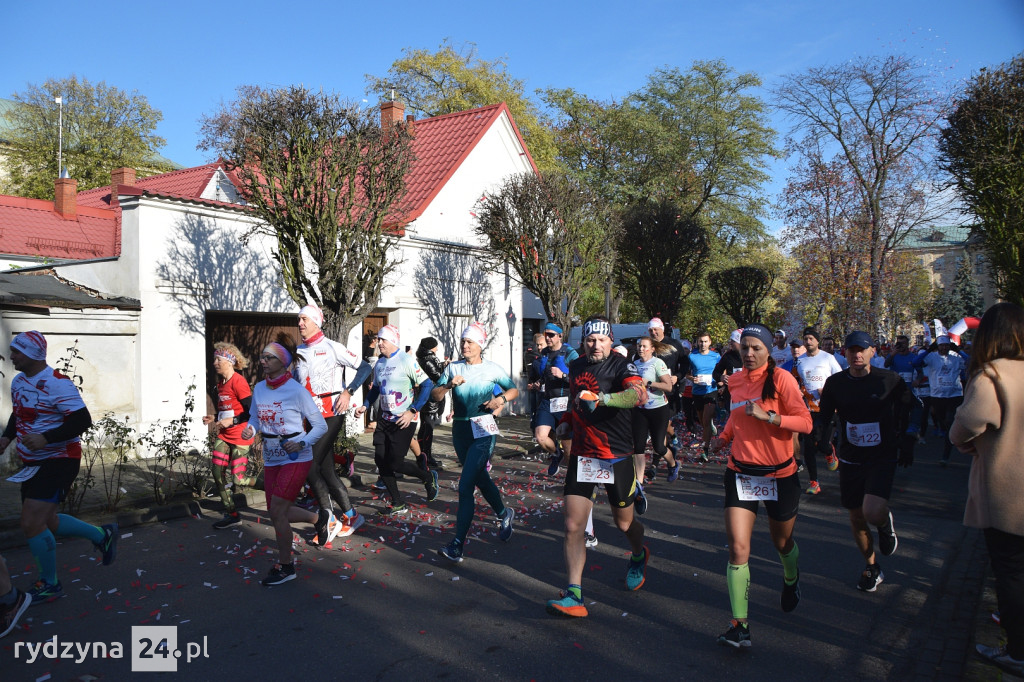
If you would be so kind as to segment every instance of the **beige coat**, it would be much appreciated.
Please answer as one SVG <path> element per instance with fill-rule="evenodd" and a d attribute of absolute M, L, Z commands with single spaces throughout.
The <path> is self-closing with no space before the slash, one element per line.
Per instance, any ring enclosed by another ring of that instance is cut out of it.
<path fill-rule="evenodd" d="M 954 445 L 974 448 L 968 488 L 969 494 L 964 517 L 964 524 L 971 527 L 984 528 L 992 527 L 1015 535 L 1024 536 L 1024 360 L 999 359 L 992 362 L 970 380 L 964 396 L 964 402 L 957 412 L 949 436 Z"/>

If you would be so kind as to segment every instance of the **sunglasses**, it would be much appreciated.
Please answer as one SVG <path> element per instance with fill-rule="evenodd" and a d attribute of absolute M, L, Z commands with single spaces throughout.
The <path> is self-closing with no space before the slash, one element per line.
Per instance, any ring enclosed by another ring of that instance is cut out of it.
<path fill-rule="evenodd" d="M 557 336 L 558 336 L 558 334 L 553 332 L 546 332 L 545 331 L 544 336 L 548 338 L 553 338 Z"/>

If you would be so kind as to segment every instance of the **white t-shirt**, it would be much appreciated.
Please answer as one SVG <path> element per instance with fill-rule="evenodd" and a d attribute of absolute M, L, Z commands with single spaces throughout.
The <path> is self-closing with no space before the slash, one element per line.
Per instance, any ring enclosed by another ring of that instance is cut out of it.
<path fill-rule="evenodd" d="M 85 407 L 79 391 L 70 378 L 47 366 L 31 378 L 20 372 L 13 380 L 11 386 L 13 410 L 16 421 L 17 443 L 18 454 L 27 462 L 56 458 L 81 458 L 80 438 L 75 437 L 66 441 L 50 443 L 33 452 L 21 444 L 22 437 L 31 434 L 42 434 L 62 425 L 66 416 Z"/>
<path fill-rule="evenodd" d="M 820 351 L 814 356 L 806 354 L 797 359 L 796 367 L 807 394 L 806 398 L 809 406 L 816 407 L 820 399 L 820 392 L 829 376 L 841 372 L 842 370 L 833 355 Z"/>
<path fill-rule="evenodd" d="M 313 397 L 315 403 L 323 416 L 327 417 L 334 416 L 334 402 L 336 395 L 318 397 L 322 394 L 345 391 L 344 368 L 358 369 L 361 363 L 361 358 L 343 345 L 326 337 L 322 337 L 311 345 L 303 344 L 297 348 L 294 376 L 298 381 Z"/>
<path fill-rule="evenodd" d="M 263 380 L 254 386 L 248 425 L 261 434 L 300 434 L 287 439 L 305 441 L 307 447 L 290 455 L 280 446 L 280 439 L 263 437 L 264 466 L 275 466 L 312 460 L 312 447 L 327 431 L 326 423 L 312 397 L 299 383 L 293 380 L 288 380 L 278 388 L 272 389 Z M 304 433 L 303 418 L 309 423 L 311 428 L 308 433 Z"/>
<path fill-rule="evenodd" d="M 780 366 L 784 363 L 792 359 L 792 351 L 788 343 L 782 350 L 773 345 L 771 352 L 771 357 L 775 360 L 776 366 Z"/>
<path fill-rule="evenodd" d="M 963 357 L 950 351 L 944 356 L 937 352 L 929 352 L 924 359 L 924 370 L 928 377 L 931 397 L 936 398 L 946 398 L 962 396 L 963 390 L 960 376 L 965 364 Z"/>

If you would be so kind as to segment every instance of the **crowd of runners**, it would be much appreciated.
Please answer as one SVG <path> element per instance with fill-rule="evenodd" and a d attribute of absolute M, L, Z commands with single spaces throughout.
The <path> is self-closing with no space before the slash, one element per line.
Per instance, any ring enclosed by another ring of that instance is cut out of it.
<path fill-rule="evenodd" d="M 735 647 L 751 646 L 748 606 L 751 540 L 759 507 L 766 509 L 770 536 L 782 566 L 780 609 L 793 612 L 801 598 L 796 520 L 802 495 L 818 495 L 824 486 L 835 485 L 863 560 L 855 587 L 872 593 L 885 578 L 879 558 L 894 554 L 899 543 L 890 502 L 896 467 L 912 465 L 914 447 L 930 427 L 944 437 L 951 427 L 968 378 L 969 352 L 944 335 L 919 348 L 900 335 L 890 347 L 855 329 L 840 343 L 811 326 L 792 334 L 755 323 L 733 331 L 718 348 L 710 332 L 700 331 L 689 340 L 673 338 L 662 319 L 650 319 L 648 334 L 621 346 L 607 318 L 596 316 L 584 321 L 580 348 L 570 348 L 559 325 L 550 322 L 535 338 L 523 403 L 529 405 L 533 434 L 550 477 L 563 476 L 565 589 L 545 604 L 549 614 L 567 617 L 587 617 L 582 582 L 588 548 L 598 544 L 593 528 L 594 500 L 603 486 L 614 523 L 630 548 L 625 581 L 629 591 L 643 588 L 651 555 L 640 519 L 650 506 L 643 486 L 659 476 L 676 483 L 683 462 L 705 467 L 713 458 L 724 463 L 724 529 L 729 551 L 725 574 L 731 621 L 717 642 Z M 454 537 L 437 552 L 448 561 L 462 562 L 479 491 L 493 512 L 500 540 L 507 542 L 515 530 L 515 515 L 489 474 L 501 416 L 520 393 L 503 367 L 483 358 L 488 333 L 483 325 L 472 323 L 462 332 L 457 360 L 440 359 L 437 340 L 422 338 L 415 354 L 403 351 L 400 330 L 389 324 L 376 333 L 374 358 L 363 358 L 322 333 L 323 313 L 310 303 L 297 315 L 301 344 L 293 348 L 284 337 L 267 345 L 258 356 L 264 379 L 251 388 L 239 373 L 249 362 L 228 338 L 215 344 L 213 369 L 217 378 L 217 412 L 203 419 L 217 435 L 211 453 L 213 476 L 225 513 L 213 528 L 227 529 L 242 521 L 230 492 L 247 484 L 248 457 L 257 434 L 262 442 L 263 487 L 278 546 L 277 562 L 261 582 L 269 588 L 295 579 L 292 524 L 312 524 L 317 547 L 354 533 L 365 523 L 335 467 L 334 445 L 347 413 L 374 410 L 373 451 L 385 518 L 407 515 L 404 487 L 417 482 L 429 504 L 439 496 L 439 464 L 431 453 L 432 427 L 446 412 L 452 420 L 452 437 L 460 468 Z M 74 383 L 46 364 L 46 339 L 28 331 L 11 342 L 14 410 L 0 439 L 0 452 L 14 440 L 22 461 L 22 527 L 39 568 L 38 582 L 24 593 L 0 569 L 0 632 L 7 633 L 28 606 L 61 597 L 54 538 L 74 536 L 92 540 L 107 566 L 117 557 L 117 525 L 97 527 L 56 511 L 78 473 L 80 436 L 93 422 Z M 308 488 L 314 511 L 295 504 Z M 352 398 L 365 383 L 369 386 L 358 406 Z M 946 438 L 942 462 L 949 460 L 951 444 Z"/>

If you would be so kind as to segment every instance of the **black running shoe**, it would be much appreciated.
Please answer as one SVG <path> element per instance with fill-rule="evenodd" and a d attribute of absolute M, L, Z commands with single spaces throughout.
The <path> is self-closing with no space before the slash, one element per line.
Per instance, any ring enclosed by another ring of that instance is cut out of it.
<path fill-rule="evenodd" d="M 213 528 L 220 530 L 221 529 L 225 529 L 242 522 L 239 514 L 236 512 L 234 513 L 225 514 L 221 520 L 212 524 Z"/>
<path fill-rule="evenodd" d="M 875 564 L 866 567 L 861 576 L 857 585 L 857 589 L 866 592 L 872 592 L 876 591 L 877 586 L 884 581 L 884 575 L 879 565 Z"/>
<path fill-rule="evenodd" d="M 751 646 L 749 627 L 747 623 L 741 623 L 736 620 L 732 620 L 730 628 L 724 633 L 719 636 L 717 640 L 719 644 L 731 646 L 737 648 Z"/>
<path fill-rule="evenodd" d="M 888 523 L 884 526 L 878 527 L 878 538 L 879 548 L 883 556 L 890 556 L 896 551 L 898 544 L 898 539 L 894 527 L 892 511 L 888 512 Z"/>
<path fill-rule="evenodd" d="M 270 569 L 267 576 L 261 581 L 261 585 L 266 586 L 275 586 L 295 579 L 296 577 L 294 566 L 293 564 L 284 565 L 282 564 L 277 564 Z"/>
<path fill-rule="evenodd" d="M 318 513 L 318 518 L 314 525 L 317 534 L 316 541 L 317 545 L 322 547 L 327 544 L 330 527 L 330 522 L 334 520 L 332 512 L 321 507 Z"/>

